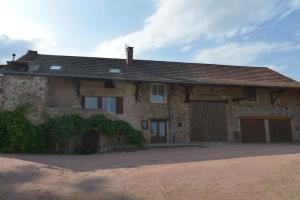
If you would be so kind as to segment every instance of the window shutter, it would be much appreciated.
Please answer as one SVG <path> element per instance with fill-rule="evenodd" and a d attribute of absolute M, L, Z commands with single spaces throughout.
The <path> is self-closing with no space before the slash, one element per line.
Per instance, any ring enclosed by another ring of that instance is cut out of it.
<path fill-rule="evenodd" d="M 98 97 L 98 109 L 102 109 L 102 97 Z"/>
<path fill-rule="evenodd" d="M 85 96 L 81 96 L 81 104 L 82 108 L 85 108 Z"/>
<path fill-rule="evenodd" d="M 123 114 L 123 97 L 116 97 L 116 113 L 119 114 Z"/>

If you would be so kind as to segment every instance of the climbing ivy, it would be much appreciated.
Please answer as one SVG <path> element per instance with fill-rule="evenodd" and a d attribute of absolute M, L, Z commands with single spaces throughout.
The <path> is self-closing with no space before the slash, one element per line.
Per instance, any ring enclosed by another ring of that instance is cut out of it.
<path fill-rule="evenodd" d="M 37 125 L 32 124 L 32 122 L 26 118 L 26 112 L 28 112 L 29 108 L 28 106 L 21 106 L 12 111 L 0 111 L 0 152 L 11 152 L 34 153 L 42 153 L 47 152 L 49 143 L 49 141 L 53 142 L 59 147 L 64 148 L 73 136 L 82 135 L 92 130 L 95 130 L 104 134 L 111 136 L 122 134 L 126 136 L 130 144 L 135 145 L 140 145 L 143 140 L 143 136 L 141 132 L 135 129 L 127 122 L 120 120 L 113 120 L 109 119 L 102 114 L 98 114 L 87 118 L 83 118 L 77 114 L 67 114 L 59 116 L 53 116 L 45 115 L 44 123 Z"/>
<path fill-rule="evenodd" d="M 31 108 L 27 105 L 17 107 L 14 111 L 4 111 L 0 112 L 0 151 L 3 152 L 38 153 L 46 152 L 45 137 L 44 133 L 39 131 L 37 127 L 31 123 L 31 121 L 26 118 L 25 113 Z"/>

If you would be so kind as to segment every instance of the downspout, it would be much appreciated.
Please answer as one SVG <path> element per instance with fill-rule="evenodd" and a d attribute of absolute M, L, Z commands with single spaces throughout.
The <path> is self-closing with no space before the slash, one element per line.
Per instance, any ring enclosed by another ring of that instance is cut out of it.
<path fill-rule="evenodd" d="M 168 143 L 174 143 L 175 137 L 175 136 L 172 129 L 173 121 L 173 114 L 172 116 L 173 105 L 171 99 L 171 98 L 173 94 L 173 85 L 171 85 L 170 89 L 171 89 L 168 95 L 168 116 L 169 122 L 168 126 L 169 132 L 169 138 Z"/>
<path fill-rule="evenodd" d="M 0 100 L 1 98 L 0 105 L 0 110 L 4 110 L 4 105 L 5 99 L 4 101 L 5 95 L 4 96 L 5 92 L 5 86 L 4 81 L 5 81 L 4 79 L 5 77 L 3 73 L 0 73 L 0 80 L 1 78 L 0 82 L 1 80 L 0 91 L 1 89 L 0 93 L 1 91 L 0 98 L 1 96 Z"/>

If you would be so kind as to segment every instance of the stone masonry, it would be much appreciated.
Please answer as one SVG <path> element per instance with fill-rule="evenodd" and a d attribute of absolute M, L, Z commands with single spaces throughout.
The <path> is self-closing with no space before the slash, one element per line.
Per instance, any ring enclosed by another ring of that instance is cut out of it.
<path fill-rule="evenodd" d="M 124 103 L 123 114 L 105 114 L 111 118 L 116 119 L 121 119 L 129 122 L 136 128 L 141 130 L 141 121 L 153 119 L 168 119 L 168 142 L 190 142 L 190 128 L 189 103 L 185 101 L 185 90 L 184 86 L 178 84 L 176 85 L 166 84 L 167 100 L 165 103 L 151 103 L 150 99 L 151 91 L 151 83 L 143 82 L 140 86 L 137 101 L 135 98 L 136 89 L 134 84 L 128 81 L 114 81 L 115 88 L 104 88 L 104 82 L 99 80 L 83 80 L 65 79 L 56 77 L 52 77 L 16 75 L 6 75 L 0 77 L 0 86 L 1 90 L 0 97 L 2 109 L 11 109 L 18 105 L 25 103 L 31 103 L 34 107 L 33 114 L 30 115 L 31 119 L 38 124 L 42 119 L 42 113 L 46 111 L 51 115 L 76 112 L 84 116 L 88 116 L 97 113 L 102 113 L 101 109 L 97 110 L 84 110 L 81 106 L 81 96 L 111 96 L 124 98 Z M 260 88 L 257 89 L 257 101 L 252 102 L 244 100 L 236 102 L 230 101 L 233 99 L 243 97 L 243 87 L 223 87 L 195 86 L 192 91 L 190 98 L 192 100 L 222 100 L 226 99 L 229 101 L 226 105 L 227 127 L 227 137 L 228 141 L 235 141 L 234 132 L 240 131 L 239 118 L 253 116 L 287 116 L 292 118 L 292 126 L 293 138 L 295 142 L 299 142 L 300 136 L 300 96 L 298 90 L 289 89 L 280 96 L 273 106 L 270 102 L 270 89 Z M 146 141 L 150 143 L 150 123 L 148 130 L 142 130 Z M 179 121 L 183 125 L 180 127 L 176 126 Z"/>

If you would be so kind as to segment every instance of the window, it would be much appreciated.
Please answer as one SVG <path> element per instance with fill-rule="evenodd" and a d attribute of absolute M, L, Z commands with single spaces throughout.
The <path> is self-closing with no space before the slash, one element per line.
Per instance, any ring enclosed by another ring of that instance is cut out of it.
<path fill-rule="evenodd" d="M 151 124 L 151 135 L 157 136 L 158 130 L 158 122 L 156 121 L 152 121 Z"/>
<path fill-rule="evenodd" d="M 246 100 L 251 101 L 256 101 L 256 89 L 254 88 L 244 88 L 244 93 Z"/>
<path fill-rule="evenodd" d="M 105 112 L 107 112 L 119 114 L 123 114 L 123 97 L 106 97 L 88 96 L 82 96 L 82 107 L 86 109 L 100 109 L 100 108 Z"/>
<path fill-rule="evenodd" d="M 119 68 L 110 68 L 109 72 L 113 74 L 121 74 L 121 69 Z"/>
<path fill-rule="evenodd" d="M 148 121 L 144 120 L 142 122 L 142 129 L 148 129 Z"/>
<path fill-rule="evenodd" d="M 85 97 L 84 98 L 84 108 L 87 109 L 98 109 L 98 97 L 91 97 L 87 96 Z"/>
<path fill-rule="evenodd" d="M 104 87 L 107 88 L 114 88 L 114 85 L 112 80 L 108 80 L 104 82 Z"/>
<path fill-rule="evenodd" d="M 164 120 L 151 120 L 151 135 L 154 137 L 165 137 L 166 135 L 166 121 Z"/>
<path fill-rule="evenodd" d="M 40 67 L 40 64 L 36 62 L 28 62 L 28 71 L 31 72 L 37 71 Z"/>
<path fill-rule="evenodd" d="M 165 101 L 165 86 L 162 84 L 152 84 L 152 85 L 151 102 L 156 103 L 164 103 Z"/>
<path fill-rule="evenodd" d="M 105 112 L 116 113 L 117 108 L 116 101 L 116 97 L 103 97 L 103 105 L 102 107 Z"/>
<path fill-rule="evenodd" d="M 51 70 L 60 70 L 62 67 L 62 65 L 58 64 L 52 64 L 50 67 Z"/>
<path fill-rule="evenodd" d="M 178 122 L 177 125 L 177 127 L 182 127 L 182 122 Z"/>

